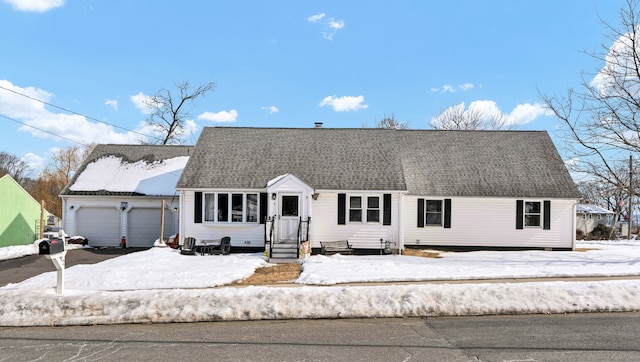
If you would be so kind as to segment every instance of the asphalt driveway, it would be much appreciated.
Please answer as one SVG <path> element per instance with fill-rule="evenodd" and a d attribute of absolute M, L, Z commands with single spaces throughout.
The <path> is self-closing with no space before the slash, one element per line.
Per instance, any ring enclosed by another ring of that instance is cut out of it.
<path fill-rule="evenodd" d="M 42 255 L 32 255 L 19 258 L 0 261 L 0 287 L 4 286 L 11 283 L 16 283 L 46 272 L 55 271 L 55 267 L 51 261 L 47 259 Z M 147 250 L 148 248 L 84 248 L 69 250 L 66 255 L 65 264 L 66 268 L 79 264 L 93 264 L 119 256 L 138 251 Z"/>

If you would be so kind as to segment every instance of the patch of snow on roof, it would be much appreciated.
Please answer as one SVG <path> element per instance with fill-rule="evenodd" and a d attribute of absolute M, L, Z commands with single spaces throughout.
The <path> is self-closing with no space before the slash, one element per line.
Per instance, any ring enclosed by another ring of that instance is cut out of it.
<path fill-rule="evenodd" d="M 591 213 L 610 214 L 614 214 L 614 212 L 598 206 L 591 204 L 577 204 L 576 206 L 576 210 L 577 212 L 586 213 Z"/>
<path fill-rule="evenodd" d="M 96 160 L 88 165 L 70 188 L 71 191 L 92 191 L 125 192 L 135 192 L 147 195 L 174 195 L 176 184 L 188 160 L 188 156 L 177 157 L 149 163 L 143 160 L 134 163 L 124 162 L 120 157 L 108 156 Z"/>

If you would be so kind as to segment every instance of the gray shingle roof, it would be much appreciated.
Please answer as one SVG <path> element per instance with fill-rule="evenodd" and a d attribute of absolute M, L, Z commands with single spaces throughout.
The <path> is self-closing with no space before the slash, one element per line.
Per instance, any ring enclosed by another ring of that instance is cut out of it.
<path fill-rule="evenodd" d="M 152 163 L 155 161 L 169 159 L 182 156 L 189 156 L 193 151 L 193 146 L 175 145 L 133 145 L 111 144 L 101 144 L 96 146 L 73 176 L 69 183 L 62 191 L 60 195 L 102 195 L 137 196 L 142 195 L 132 190 L 131 192 L 111 192 L 102 190 L 98 191 L 71 191 L 69 188 L 73 185 L 80 174 L 86 169 L 87 165 L 96 160 L 106 156 L 113 156 L 120 157 L 123 161 L 133 163 L 142 160 Z"/>
<path fill-rule="evenodd" d="M 321 190 L 355 190 L 406 191 L 410 194 L 433 196 L 578 198 L 578 192 L 550 137 L 543 131 L 461 131 L 301 128 L 240 128 L 210 127 L 203 130 L 192 155 L 178 182 L 177 188 L 205 188 L 254 189 L 264 188 L 267 182 L 282 174 L 291 173 L 314 188 Z"/>

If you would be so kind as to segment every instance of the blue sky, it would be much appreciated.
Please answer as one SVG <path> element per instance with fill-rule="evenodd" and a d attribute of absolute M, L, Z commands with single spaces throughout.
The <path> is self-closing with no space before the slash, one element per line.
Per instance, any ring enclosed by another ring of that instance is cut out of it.
<path fill-rule="evenodd" d="M 195 102 L 188 125 L 192 133 L 185 142 L 194 144 L 203 126 L 313 127 L 314 122 L 323 122 L 325 127 L 372 127 L 387 114 L 417 129 L 429 129 L 431 120 L 447 108 L 463 103 L 486 110 L 498 110 L 520 129 L 548 130 L 558 147 L 562 147 L 558 132 L 559 122 L 544 112 L 538 93 L 559 94 L 580 85 L 582 70 L 594 74 L 603 66 L 580 51 L 597 49 L 610 40 L 599 18 L 616 26 L 623 0 L 581 0 L 319 1 L 185 1 L 1 0 L 0 5 L 0 39 L 2 46 L 0 61 L 0 150 L 25 158 L 37 171 L 51 156 L 52 150 L 78 144 L 99 143 L 136 143 L 142 133 L 147 133 L 143 121 L 146 116 L 138 101 L 164 88 L 173 89 L 174 82 L 189 81 L 194 85 L 216 82 L 215 91 Z M 84 116 L 80 116 L 13 93 L 21 93 Z"/>

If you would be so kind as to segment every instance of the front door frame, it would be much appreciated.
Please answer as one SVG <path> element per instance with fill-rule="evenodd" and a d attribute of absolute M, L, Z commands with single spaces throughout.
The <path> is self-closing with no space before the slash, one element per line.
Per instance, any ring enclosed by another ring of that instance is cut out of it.
<path fill-rule="evenodd" d="M 292 241 L 298 241 L 298 234 L 297 236 L 299 222 L 301 213 L 302 193 L 286 192 L 278 193 L 277 215 L 278 223 L 277 231 L 278 229 L 277 242 Z M 296 205 L 295 216 L 293 213 L 294 210 L 289 210 L 285 211 L 284 208 L 289 203 L 285 203 L 285 198 L 290 198 L 295 196 L 296 200 Z"/>
<path fill-rule="evenodd" d="M 269 203 L 268 201 L 267 213 L 274 218 L 274 227 L 273 242 L 279 242 L 293 239 L 298 242 L 297 228 L 301 218 L 305 220 L 312 216 L 311 195 L 316 191 L 307 184 L 291 174 L 284 174 L 268 182 L 266 190 L 268 195 Z M 293 222 L 294 217 L 290 215 L 289 219 L 282 220 L 282 196 L 298 196 L 298 213 L 295 224 L 295 233 L 291 235 L 294 230 L 284 231 L 286 221 Z"/>

